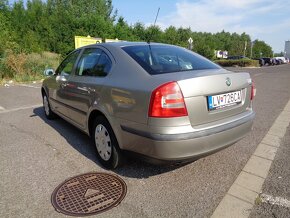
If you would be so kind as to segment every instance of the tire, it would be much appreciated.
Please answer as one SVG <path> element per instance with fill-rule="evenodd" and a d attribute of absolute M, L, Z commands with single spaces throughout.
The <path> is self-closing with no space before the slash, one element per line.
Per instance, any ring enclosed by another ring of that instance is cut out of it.
<path fill-rule="evenodd" d="M 96 147 L 97 152 L 97 157 L 99 161 L 105 168 L 110 169 L 114 169 L 121 165 L 122 161 L 123 158 L 115 135 L 109 123 L 106 119 L 106 118 L 102 116 L 97 116 L 94 122 L 92 134 L 91 136 L 94 143 Z"/>
<path fill-rule="evenodd" d="M 56 114 L 52 111 L 49 103 L 48 98 L 46 94 L 43 94 L 43 107 L 45 115 L 47 119 L 51 120 L 56 118 Z"/>

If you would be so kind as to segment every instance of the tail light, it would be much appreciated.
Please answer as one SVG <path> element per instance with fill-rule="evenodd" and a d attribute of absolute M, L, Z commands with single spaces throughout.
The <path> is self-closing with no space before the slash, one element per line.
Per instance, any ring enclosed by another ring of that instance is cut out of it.
<path fill-rule="evenodd" d="M 183 95 L 177 82 L 170 82 L 160 86 L 153 91 L 151 95 L 149 110 L 148 114 L 150 118 L 151 117 L 163 118 L 176 117 L 186 116 L 188 115 L 187 110 L 185 104 Z"/>
<path fill-rule="evenodd" d="M 253 100 L 256 94 L 256 90 L 253 80 L 252 82 L 251 89 L 251 93 L 250 100 Z"/>

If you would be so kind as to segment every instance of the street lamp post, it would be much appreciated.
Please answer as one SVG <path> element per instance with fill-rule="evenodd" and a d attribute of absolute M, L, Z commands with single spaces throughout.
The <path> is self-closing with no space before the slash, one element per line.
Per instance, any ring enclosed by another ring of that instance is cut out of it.
<path fill-rule="evenodd" d="M 252 58 L 253 49 L 254 41 L 251 41 L 251 45 L 250 56 L 251 60 Z"/>
<path fill-rule="evenodd" d="M 244 58 L 246 55 L 246 51 L 247 45 L 247 41 L 245 41 L 244 50 Z"/>

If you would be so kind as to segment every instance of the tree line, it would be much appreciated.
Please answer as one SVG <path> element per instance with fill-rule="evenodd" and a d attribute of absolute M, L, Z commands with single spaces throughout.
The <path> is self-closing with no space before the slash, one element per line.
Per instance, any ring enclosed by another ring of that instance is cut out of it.
<path fill-rule="evenodd" d="M 88 0 L 84 1 L 72 0 L 28 0 L 25 5 L 22 0 L 16 1 L 10 5 L 7 0 L 0 0 L 0 56 L 4 55 L 6 50 L 8 49 L 18 53 L 28 53 L 48 51 L 60 54 L 65 55 L 74 49 L 74 35 L 107 38 L 117 38 L 121 40 L 132 41 L 147 41 L 173 44 L 185 47 L 188 47 L 188 40 L 191 36 L 193 43 L 192 50 L 208 58 L 214 59 L 214 50 L 227 50 L 229 55 L 243 55 L 255 57 L 271 57 L 273 52 L 271 47 L 263 41 L 257 40 L 253 41 L 249 35 L 245 33 L 240 34 L 236 33 L 231 33 L 223 31 L 216 33 L 197 32 L 189 28 L 177 27 L 171 26 L 163 30 L 158 26 L 146 26 L 140 22 L 130 25 L 126 21 L 123 16 L 118 16 L 118 11 L 114 8 L 111 0 Z"/>

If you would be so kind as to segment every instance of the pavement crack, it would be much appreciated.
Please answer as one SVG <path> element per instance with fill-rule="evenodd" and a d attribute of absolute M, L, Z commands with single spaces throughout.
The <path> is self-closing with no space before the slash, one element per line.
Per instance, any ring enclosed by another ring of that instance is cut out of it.
<path fill-rule="evenodd" d="M 26 134 L 27 135 L 33 138 L 38 141 L 39 141 L 45 145 L 46 145 L 54 150 L 57 150 L 55 146 L 51 145 L 45 138 L 41 137 L 38 135 L 26 130 L 24 130 L 13 124 L 4 122 L 0 120 L 0 124 L 3 125 L 1 124 L 8 126 L 13 129 L 20 133 Z"/>
<path fill-rule="evenodd" d="M 61 151 L 58 149 L 53 145 L 48 142 L 45 138 L 41 137 L 38 135 L 26 130 L 24 130 L 13 124 L 4 122 L 0 120 L 0 124 L 4 126 L 7 126 L 16 131 L 19 133 L 25 134 L 26 135 L 34 139 L 54 151 L 54 155 L 55 155 L 57 159 L 62 160 L 62 162 L 66 162 L 69 167 L 73 170 L 77 169 L 80 170 L 78 166 L 73 162 L 69 159 L 64 156 L 66 155 L 62 155 Z"/>

